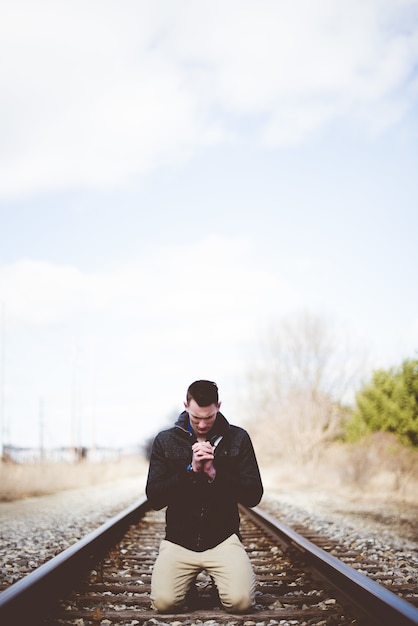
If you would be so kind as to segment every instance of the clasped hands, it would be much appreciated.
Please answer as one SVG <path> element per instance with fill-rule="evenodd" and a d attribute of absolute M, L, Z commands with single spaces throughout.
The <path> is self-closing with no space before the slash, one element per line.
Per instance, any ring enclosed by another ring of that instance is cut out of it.
<path fill-rule="evenodd" d="M 192 457 L 192 470 L 197 473 L 202 472 L 206 474 L 212 481 L 216 475 L 216 470 L 213 464 L 214 454 L 213 448 L 209 441 L 202 442 L 195 442 L 192 447 L 193 456 Z"/>

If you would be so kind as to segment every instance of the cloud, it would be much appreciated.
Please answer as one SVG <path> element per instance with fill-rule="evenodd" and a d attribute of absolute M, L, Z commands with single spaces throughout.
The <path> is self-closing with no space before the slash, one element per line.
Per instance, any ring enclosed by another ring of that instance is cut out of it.
<path fill-rule="evenodd" d="M 119 320 L 137 318 L 154 323 L 181 318 L 207 320 L 239 315 L 245 318 L 258 311 L 261 303 L 294 301 L 295 297 L 290 288 L 268 272 L 250 266 L 251 245 L 248 241 L 216 237 L 211 237 L 191 244 L 160 248 L 156 247 L 134 263 L 126 264 L 106 273 L 96 272 L 89 273 L 68 265 L 57 265 L 44 261 L 21 260 L 12 264 L 0 266 L 0 291 L 7 308 L 8 317 L 15 321 L 33 325 L 62 323 L 74 316 L 87 315 L 100 315 Z"/>
<path fill-rule="evenodd" d="M 18 2 L 11 5 L 3 22 L 3 43 L 2 56 L 9 61 L 2 71 L 4 135 L 6 139 L 0 153 L 2 173 L 0 191 L 4 194 L 22 194 L 50 189 L 90 186 L 104 188 L 142 176 L 167 163 L 175 166 L 189 156 L 196 144 L 203 145 L 217 140 L 218 131 L 215 125 L 202 118 L 194 94 L 183 89 L 181 72 L 170 60 L 151 47 L 151 39 L 157 35 L 158 26 L 150 23 L 147 9 L 139 12 L 131 6 L 130 15 L 109 3 L 69 3 L 58 8 L 42 2 L 24 4 Z M 131 24 L 144 20 L 142 36 Z"/>
<path fill-rule="evenodd" d="M 374 134 L 400 122 L 416 100 L 417 80 L 412 76 L 418 54 L 417 5 L 411 0 L 352 0 L 343 2 L 296 0 L 289 2 L 242 0 L 196 2 L 157 0 L 153 3 L 80 1 L 62 3 L 13 1 L 4 3 L 0 28 L 0 52 L 3 62 L 0 72 L 1 100 L 0 196 L 9 197 L 75 187 L 103 188 L 137 184 L 141 178 L 161 167 L 177 167 L 206 147 L 238 139 L 235 120 L 259 120 L 258 143 L 279 146 L 302 142 L 334 121 L 353 123 Z"/>
<path fill-rule="evenodd" d="M 418 52 L 417 13 L 412 2 L 372 1 L 337 2 L 300 0 L 293 2 L 244 2 L 223 4 L 222 10 L 195 4 L 193 20 L 184 22 L 169 41 L 170 49 L 177 51 L 184 63 L 189 58 L 197 58 L 205 70 L 206 98 L 218 100 L 217 104 L 233 114 L 262 117 L 261 138 L 271 145 L 285 145 L 306 139 L 313 132 L 336 120 L 354 120 L 367 130 L 376 129 L 378 124 L 380 131 L 399 121 L 416 98 L 417 81 L 412 79 Z M 188 37 L 187 33 L 193 30 L 195 34 Z"/>
<path fill-rule="evenodd" d="M 156 428 L 152 421 L 166 416 L 193 378 L 204 376 L 228 383 L 222 393 L 232 398 L 232 386 L 247 367 L 247 357 L 258 331 L 258 325 L 266 313 L 270 316 L 273 308 L 279 311 L 288 311 L 297 305 L 297 297 L 285 281 L 254 265 L 252 243 L 246 240 L 211 237 L 206 239 L 169 248 L 156 248 L 133 263 L 120 266 L 109 272 L 87 272 L 73 267 L 28 259 L 0 267 L 0 292 L 5 314 L 6 412 L 13 442 L 36 441 L 38 398 L 44 398 L 52 442 L 64 437 L 62 424 L 70 424 L 75 401 L 80 420 L 88 420 L 94 411 L 100 418 L 100 442 L 110 444 L 120 437 L 125 443 L 130 440 L 126 433 L 131 429 L 134 439 L 140 430 Z"/>

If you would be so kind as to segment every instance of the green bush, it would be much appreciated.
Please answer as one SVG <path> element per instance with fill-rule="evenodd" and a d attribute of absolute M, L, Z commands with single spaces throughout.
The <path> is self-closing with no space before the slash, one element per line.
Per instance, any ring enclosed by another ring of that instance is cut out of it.
<path fill-rule="evenodd" d="M 399 368 L 392 368 L 388 370 L 379 370 L 375 371 L 370 382 L 363 387 L 356 395 L 356 405 L 352 415 L 346 425 L 345 433 L 347 441 L 355 441 L 372 432 L 385 431 L 394 433 L 402 443 L 412 446 L 418 446 L 418 360 L 405 360 Z"/>

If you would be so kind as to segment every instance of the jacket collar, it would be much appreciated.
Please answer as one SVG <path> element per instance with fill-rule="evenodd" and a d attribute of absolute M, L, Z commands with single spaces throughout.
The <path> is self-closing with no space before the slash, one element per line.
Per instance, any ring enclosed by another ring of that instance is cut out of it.
<path fill-rule="evenodd" d="M 218 412 L 214 425 L 208 435 L 208 439 L 213 444 L 221 436 L 223 437 L 229 430 L 230 426 L 227 420 L 221 412 Z M 186 433 L 191 437 L 196 438 L 191 428 L 189 430 L 189 416 L 187 411 L 183 411 L 179 416 L 175 424 L 176 427 L 180 429 Z"/>

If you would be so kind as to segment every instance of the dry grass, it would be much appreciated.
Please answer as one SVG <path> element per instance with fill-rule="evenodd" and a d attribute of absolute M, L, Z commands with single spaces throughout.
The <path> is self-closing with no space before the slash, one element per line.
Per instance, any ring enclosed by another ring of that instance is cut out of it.
<path fill-rule="evenodd" d="M 384 433 L 378 433 L 359 445 L 333 444 L 323 448 L 311 460 L 301 463 L 296 457 L 288 458 L 282 454 L 273 460 L 256 447 L 256 450 L 266 491 L 279 488 L 306 491 L 321 491 L 361 499 L 378 497 L 384 501 L 418 503 L 418 451 L 405 448 L 399 445 L 393 437 Z M 86 461 L 79 463 L 20 464 L 6 463 L 0 464 L 0 501 L 7 501 L 27 497 L 55 493 L 63 490 L 105 483 L 131 477 L 146 476 L 148 462 L 141 457 L 123 457 L 119 461 L 97 463 Z M 287 448 L 283 444 L 278 452 Z"/>
<path fill-rule="evenodd" d="M 117 461 L 95 462 L 84 461 L 79 463 L 29 463 L 25 464 L 5 463 L 0 463 L 0 501 L 9 501 L 29 497 L 50 494 L 65 490 L 112 482 L 122 479 L 142 475 L 147 471 L 147 462 L 139 457 L 124 457 Z"/>
<path fill-rule="evenodd" d="M 274 463 L 270 461 L 263 465 L 263 455 L 257 450 L 265 486 L 286 489 L 291 488 L 303 491 L 321 491 L 361 499 L 377 498 L 393 502 L 407 502 L 418 505 L 418 450 L 407 449 L 399 444 L 394 437 L 386 433 L 377 433 L 360 444 L 354 445 L 335 443 L 325 447 L 309 461 L 302 463 L 295 458 L 278 457 Z"/>

